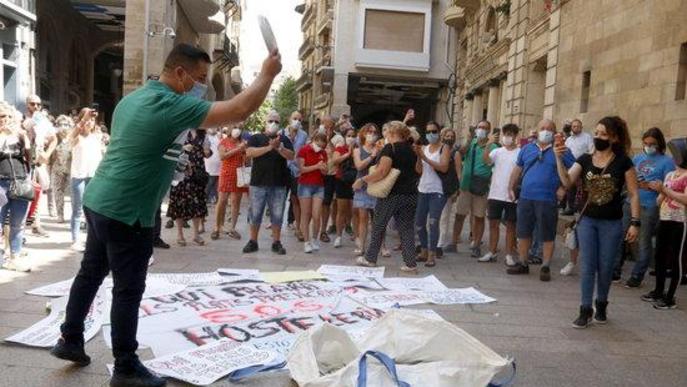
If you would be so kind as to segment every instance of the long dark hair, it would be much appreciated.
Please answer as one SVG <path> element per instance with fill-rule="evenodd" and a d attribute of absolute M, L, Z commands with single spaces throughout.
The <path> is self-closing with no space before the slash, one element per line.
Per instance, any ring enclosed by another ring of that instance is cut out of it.
<path fill-rule="evenodd" d="M 618 116 L 608 116 L 601 119 L 598 123 L 604 126 L 609 136 L 615 136 L 619 142 L 613 144 L 613 149 L 617 154 L 627 155 L 631 148 L 631 138 L 630 138 L 626 122 Z"/>
<path fill-rule="evenodd" d="M 666 143 L 665 138 L 661 130 L 656 127 L 652 127 L 643 133 L 642 140 L 648 137 L 650 137 L 656 140 L 658 148 L 658 152 L 661 154 L 664 154 L 666 149 Z"/>

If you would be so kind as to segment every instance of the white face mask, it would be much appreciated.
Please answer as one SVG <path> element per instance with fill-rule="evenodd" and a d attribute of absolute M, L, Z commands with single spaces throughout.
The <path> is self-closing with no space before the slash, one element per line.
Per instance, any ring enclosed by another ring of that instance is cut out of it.
<path fill-rule="evenodd" d="M 483 139 L 487 137 L 487 131 L 484 129 L 477 129 L 475 133 L 476 134 L 476 138 L 479 140 Z"/>
<path fill-rule="evenodd" d="M 311 146 L 314 151 L 315 152 L 317 153 L 321 151 L 322 150 L 320 146 L 318 144 L 314 143 L 312 143 Z"/>
<path fill-rule="evenodd" d="M 235 138 L 239 138 L 241 134 L 241 129 L 237 128 L 233 128 L 231 132 L 231 137 L 237 139 Z"/>
<path fill-rule="evenodd" d="M 300 129 L 301 127 L 301 121 L 297 120 L 291 120 L 291 125 L 292 127 Z"/>
<path fill-rule="evenodd" d="M 501 143 L 502 145 L 507 147 L 512 145 L 514 140 L 512 136 L 505 136 L 501 138 Z"/>
<path fill-rule="evenodd" d="M 325 129 L 324 125 L 320 125 L 318 129 L 318 133 L 324 134 L 326 133 L 326 129 Z"/>
<path fill-rule="evenodd" d="M 355 144 L 356 142 L 356 138 L 354 137 L 347 137 L 346 140 L 346 144 L 347 146 L 351 146 Z"/>
<path fill-rule="evenodd" d="M 378 139 L 376 134 L 367 134 L 366 137 L 366 143 L 369 144 L 374 144 L 377 140 Z"/>
<path fill-rule="evenodd" d="M 546 144 L 544 145 L 550 144 L 553 140 L 553 132 L 551 132 L 547 130 L 540 130 L 538 134 L 538 141 L 542 144 Z"/>
<path fill-rule="evenodd" d="M 277 123 L 273 122 L 268 124 L 266 128 L 266 132 L 270 134 L 276 134 L 279 129 L 279 127 Z"/>

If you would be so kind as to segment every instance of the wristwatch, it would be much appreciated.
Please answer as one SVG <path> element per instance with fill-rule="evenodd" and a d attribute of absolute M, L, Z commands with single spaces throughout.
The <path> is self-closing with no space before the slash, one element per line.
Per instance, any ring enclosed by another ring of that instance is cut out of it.
<path fill-rule="evenodd" d="M 641 222 L 639 218 L 631 218 L 629 224 L 630 226 L 641 227 Z"/>

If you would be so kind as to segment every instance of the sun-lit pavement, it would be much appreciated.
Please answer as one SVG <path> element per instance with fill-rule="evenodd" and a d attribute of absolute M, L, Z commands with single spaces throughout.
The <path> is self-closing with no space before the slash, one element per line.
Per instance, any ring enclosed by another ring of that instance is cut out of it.
<path fill-rule="evenodd" d="M 422 268 L 420 275 L 434 274 L 449 287 L 475 286 L 488 295 L 497 298 L 498 302 L 486 305 L 434 307 L 443 317 L 469 332 L 501 355 L 515 357 L 518 367 L 517 386 L 687 386 L 687 301 L 682 302 L 684 310 L 658 311 L 639 299 L 640 294 L 649 290 L 649 283 L 634 291 L 614 284 L 611 293 L 608 325 L 581 330 L 572 329 L 571 322 L 576 316 L 579 301 L 578 276 L 565 278 L 555 275 L 550 283 L 539 282 L 537 266 L 529 276 L 507 276 L 502 263 L 479 263 L 467 253 L 467 246 L 461 246 L 458 254 L 450 254 L 431 269 Z M 217 241 L 210 241 L 206 232 L 207 246 L 176 247 L 174 230 L 163 230 L 163 236 L 173 247 L 169 250 L 156 250 L 152 272 L 195 272 L 212 271 L 220 267 L 253 268 L 269 271 L 315 269 L 322 263 L 353 264 L 352 243 L 349 239 L 340 250 L 326 245 L 319 254 L 306 255 L 291 231 L 285 231 L 284 244 L 288 253 L 285 257 L 270 253 L 269 230 L 261 230 L 260 251 L 249 256 L 241 254 L 247 232 L 243 218 L 241 224 L 242 241 L 229 240 L 226 236 Z M 46 315 L 46 299 L 23 294 L 29 289 L 69 278 L 75 274 L 79 263 L 78 254 L 68 250 L 69 240 L 68 226 L 47 218 L 43 223 L 52 236 L 47 239 L 29 237 L 30 255 L 35 266 L 33 273 L 19 274 L 0 271 L 0 337 L 6 337 L 35 323 Z M 105 365 L 113 361 L 100 333 L 86 345 L 94 363 L 83 369 L 77 369 L 51 357 L 46 350 L 4 344 L 0 345 L 0 386 L 98 386 L 107 384 L 108 376 Z M 240 386 L 292 386 L 287 373 L 274 373 L 242 382 Z M 400 255 L 395 251 L 394 258 L 379 258 L 386 267 L 386 276 L 399 276 Z M 559 258 L 553 265 L 555 274 L 566 262 Z M 677 297 L 687 300 L 687 288 L 682 286 Z M 150 350 L 140 350 L 143 359 L 152 357 Z M 396 235 L 390 231 L 391 241 L 396 242 Z M 215 385 L 232 385 L 224 380 Z"/>

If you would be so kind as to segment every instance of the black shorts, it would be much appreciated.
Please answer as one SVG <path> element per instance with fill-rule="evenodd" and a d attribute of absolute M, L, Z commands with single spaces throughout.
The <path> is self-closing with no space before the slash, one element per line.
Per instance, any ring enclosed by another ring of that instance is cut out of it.
<path fill-rule="evenodd" d="M 324 196 L 323 205 L 330 206 L 333 200 L 336 187 L 336 179 L 334 175 L 324 175 Z"/>
<path fill-rule="evenodd" d="M 489 199 L 487 203 L 487 218 L 491 220 L 502 220 L 507 222 L 511 222 L 515 223 L 517 218 L 517 204 L 509 202 L 492 199 Z"/>
<path fill-rule="evenodd" d="M 293 197 L 297 198 L 298 188 L 298 178 L 296 177 L 291 176 L 290 181 L 289 188 L 291 195 L 291 197 Z"/>
<path fill-rule="evenodd" d="M 352 183 L 347 183 L 340 180 L 336 178 L 335 192 L 336 190 L 336 198 L 339 199 L 352 200 L 354 195 L 352 187 Z"/>

